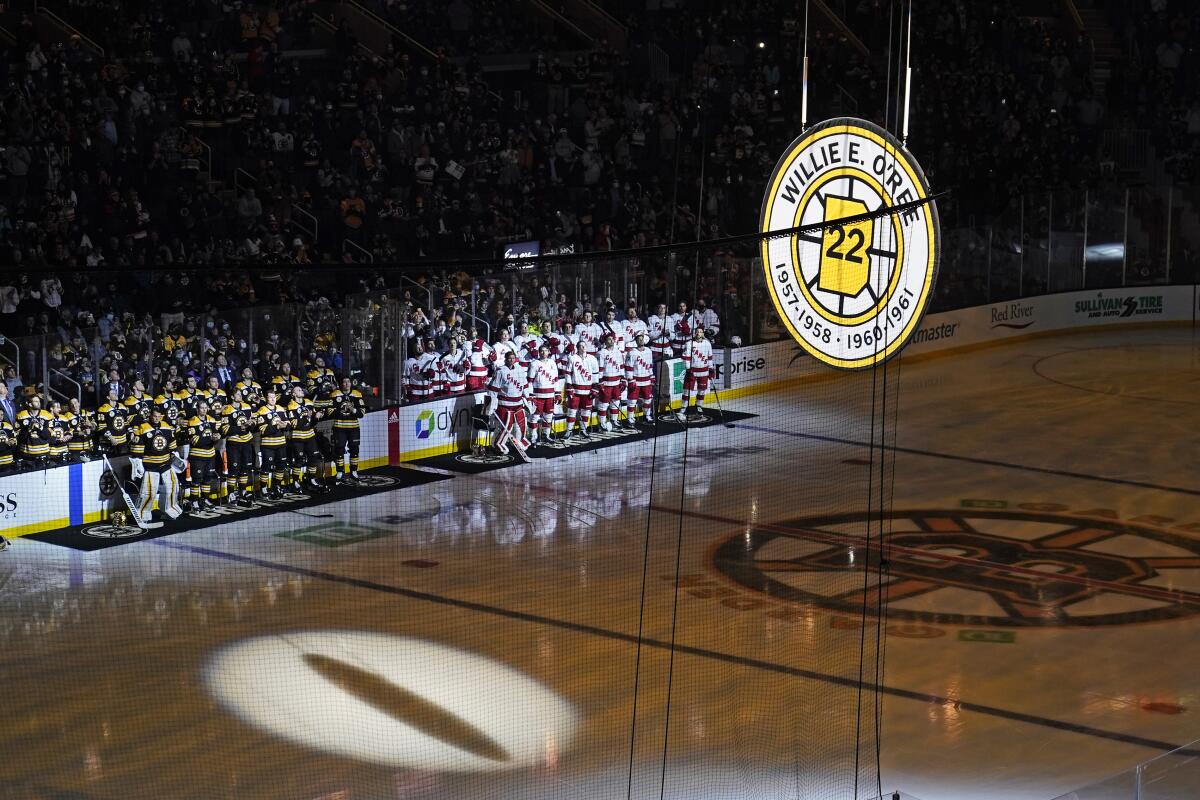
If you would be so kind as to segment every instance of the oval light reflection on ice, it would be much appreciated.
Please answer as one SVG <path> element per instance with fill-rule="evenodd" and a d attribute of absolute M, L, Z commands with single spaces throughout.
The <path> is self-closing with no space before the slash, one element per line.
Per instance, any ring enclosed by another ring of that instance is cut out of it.
<path fill-rule="evenodd" d="M 418 639 L 357 631 L 311 631 L 257 637 L 232 644 L 218 652 L 205 667 L 205 680 L 210 692 L 226 710 L 251 726 L 307 747 L 387 766 L 461 772 L 489 771 L 534 766 L 567 750 L 577 725 L 577 714 L 567 701 L 525 674 L 493 660 L 452 647 Z"/>

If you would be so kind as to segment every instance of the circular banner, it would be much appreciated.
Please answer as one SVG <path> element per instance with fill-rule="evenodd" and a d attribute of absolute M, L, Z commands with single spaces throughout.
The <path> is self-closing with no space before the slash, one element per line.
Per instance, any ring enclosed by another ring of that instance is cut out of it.
<path fill-rule="evenodd" d="M 877 364 L 897 353 L 917 330 L 935 281 L 940 253 L 940 227 L 935 204 L 931 201 L 890 213 L 790 236 L 764 239 L 761 246 L 766 281 L 778 314 L 801 347 L 822 362 L 842 369 L 861 369 Z M 825 223 L 869 214 L 929 198 L 929 187 L 920 166 L 894 136 L 868 121 L 837 117 L 810 128 L 789 146 L 774 169 L 764 197 L 760 221 L 760 233 Z"/>

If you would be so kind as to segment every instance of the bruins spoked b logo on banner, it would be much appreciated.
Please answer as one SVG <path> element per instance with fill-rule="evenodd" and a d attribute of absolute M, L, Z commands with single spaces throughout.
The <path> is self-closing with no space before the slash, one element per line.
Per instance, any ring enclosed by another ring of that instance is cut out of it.
<path fill-rule="evenodd" d="M 790 145 L 774 169 L 763 203 L 759 229 L 762 233 L 825 223 L 912 204 L 902 210 L 789 236 L 763 240 L 761 251 L 768 284 L 776 309 L 795 340 L 811 355 L 832 366 L 847 369 L 867 368 L 897 353 L 916 331 L 929 300 L 940 255 L 940 230 L 936 207 L 929 198 L 929 188 L 919 165 L 894 136 L 870 122 L 849 118 L 835 118 L 812 127 Z"/>

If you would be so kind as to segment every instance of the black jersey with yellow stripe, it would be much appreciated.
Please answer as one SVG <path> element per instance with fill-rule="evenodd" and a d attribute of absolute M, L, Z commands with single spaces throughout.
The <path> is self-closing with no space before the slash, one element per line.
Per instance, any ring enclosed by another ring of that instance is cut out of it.
<path fill-rule="evenodd" d="M 0 419 L 0 467 L 12 465 L 14 461 L 14 453 L 17 448 L 18 442 L 15 428 L 5 419 Z"/>
<path fill-rule="evenodd" d="M 122 401 L 122 405 L 128 412 L 131 418 L 128 420 L 131 428 L 149 421 L 150 411 L 154 404 L 154 398 L 147 394 L 136 395 L 131 393 Z"/>
<path fill-rule="evenodd" d="M 293 399 L 287 406 L 287 410 L 292 423 L 292 439 L 310 439 L 316 435 L 315 429 L 318 419 L 319 410 L 312 401 L 307 398 L 297 400 Z"/>
<path fill-rule="evenodd" d="M 330 396 L 334 428 L 349 429 L 358 429 L 360 425 L 359 421 L 366 413 L 365 399 L 360 391 L 353 388 L 346 392 L 339 388 L 333 391 Z"/>
<path fill-rule="evenodd" d="M 17 414 L 18 438 L 22 454 L 28 456 L 43 456 L 50 454 L 51 430 L 54 419 L 53 415 L 46 409 L 23 409 Z"/>
<path fill-rule="evenodd" d="M 273 447 L 284 446 L 287 440 L 286 435 L 290 425 L 290 419 L 286 408 L 278 404 L 271 406 L 264 404 L 255 412 L 261 433 L 260 440 L 260 447 Z"/>
<path fill-rule="evenodd" d="M 216 447 L 221 437 L 220 428 L 220 423 L 210 415 L 206 415 L 202 418 L 197 415 L 191 417 L 187 423 L 187 437 L 190 444 L 189 457 L 206 458 L 214 458 L 216 454 Z"/>
<path fill-rule="evenodd" d="M 97 408 L 96 416 L 100 431 L 114 445 L 123 445 L 127 443 L 133 412 L 121 403 L 106 403 Z"/>
<path fill-rule="evenodd" d="M 227 404 L 221 411 L 223 420 L 227 426 L 226 436 L 228 442 L 243 444 L 251 441 L 258 426 L 254 408 L 245 402 Z"/>
<path fill-rule="evenodd" d="M 171 457 L 178 446 L 175 428 L 163 422 L 156 426 L 151 423 L 142 423 L 133 432 L 132 455 L 141 458 L 146 469 L 160 472 L 170 466 Z"/>

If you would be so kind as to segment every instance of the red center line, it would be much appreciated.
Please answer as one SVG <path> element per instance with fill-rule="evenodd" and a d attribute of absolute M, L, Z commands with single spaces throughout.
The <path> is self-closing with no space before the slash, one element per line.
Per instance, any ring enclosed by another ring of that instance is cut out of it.
<path fill-rule="evenodd" d="M 899 554 L 938 560 L 975 567 L 985 567 L 1008 573 L 1031 577 L 1044 581 L 1063 582 L 1104 589 L 1115 592 L 1188 605 L 1200 605 L 1200 596 L 1186 592 L 1179 592 L 1140 585 L 1118 583 L 1093 579 L 1082 576 L 1044 572 L 1030 568 L 996 563 L 985 560 L 907 547 L 901 545 L 887 544 L 884 551 L 889 555 Z M 740 527 L 749 527 L 840 546 L 861 543 L 862 539 L 845 534 L 831 533 L 809 529 L 799 529 L 771 523 L 751 523 L 733 518 L 697 512 L 652 505 L 651 510 L 671 514 L 678 514 Z M 911 513 L 927 513 L 920 511 L 915 511 Z"/>

